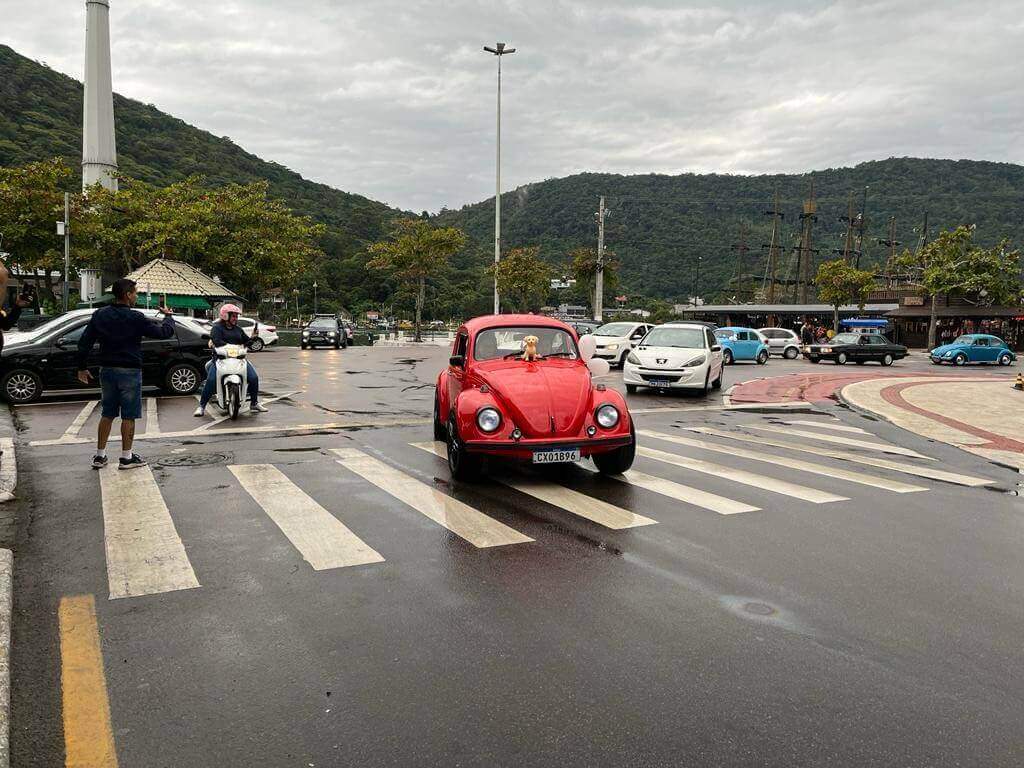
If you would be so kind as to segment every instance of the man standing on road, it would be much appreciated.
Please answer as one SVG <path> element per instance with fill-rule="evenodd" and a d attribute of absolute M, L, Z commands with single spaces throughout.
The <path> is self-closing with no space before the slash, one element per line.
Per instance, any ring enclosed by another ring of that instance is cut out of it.
<path fill-rule="evenodd" d="M 98 340 L 100 347 L 101 418 L 98 428 L 97 448 L 92 463 L 93 468 L 100 469 L 107 465 L 106 447 L 114 418 L 121 417 L 122 452 L 118 468 L 124 470 L 145 466 L 147 462 L 132 450 L 136 420 L 141 418 L 142 378 L 142 338 L 168 339 L 173 336 L 175 326 L 171 310 L 162 304 L 158 309 L 165 316 L 162 323 L 154 322 L 133 308 L 137 298 L 136 282 L 123 277 L 113 283 L 114 303 L 95 311 L 78 344 L 78 380 L 87 385 L 94 379 L 87 368 L 89 353 Z"/>
<path fill-rule="evenodd" d="M 12 329 L 18 321 L 22 309 L 31 303 L 31 294 L 26 286 L 16 298 L 13 307 L 9 310 L 0 309 L 0 351 L 2 351 L 4 342 L 2 332 Z M 0 261 L 0 298 L 4 295 L 9 277 L 9 273 L 5 265 Z M 0 307 L 2 307 L 2 299 L 0 299 Z"/>

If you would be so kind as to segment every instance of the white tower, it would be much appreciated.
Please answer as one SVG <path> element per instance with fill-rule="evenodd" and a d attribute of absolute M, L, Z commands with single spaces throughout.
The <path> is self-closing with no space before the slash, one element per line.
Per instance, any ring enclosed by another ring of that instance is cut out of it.
<path fill-rule="evenodd" d="M 117 182 L 114 176 L 117 170 L 114 117 L 113 112 L 108 0 L 86 0 L 86 46 L 83 113 L 83 145 L 82 172 L 83 188 L 99 182 L 108 189 L 117 190 Z"/>

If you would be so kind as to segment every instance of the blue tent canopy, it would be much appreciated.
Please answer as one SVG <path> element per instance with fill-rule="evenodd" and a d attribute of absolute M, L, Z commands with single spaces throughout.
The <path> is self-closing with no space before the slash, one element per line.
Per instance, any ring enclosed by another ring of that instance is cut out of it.
<path fill-rule="evenodd" d="M 847 327 L 878 328 L 883 328 L 889 325 L 889 321 L 884 319 L 864 318 L 849 318 L 840 320 L 840 325 Z"/>

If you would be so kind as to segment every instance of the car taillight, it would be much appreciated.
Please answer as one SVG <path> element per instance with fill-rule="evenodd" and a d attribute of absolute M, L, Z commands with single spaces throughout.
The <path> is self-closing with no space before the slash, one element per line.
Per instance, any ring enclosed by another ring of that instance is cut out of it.
<path fill-rule="evenodd" d="M 269 332 L 276 332 L 276 326 L 265 326 L 265 330 Z"/>

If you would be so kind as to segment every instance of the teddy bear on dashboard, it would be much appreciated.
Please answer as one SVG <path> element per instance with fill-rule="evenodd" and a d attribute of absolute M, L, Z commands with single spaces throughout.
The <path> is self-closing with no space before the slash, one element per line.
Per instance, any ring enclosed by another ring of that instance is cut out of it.
<path fill-rule="evenodd" d="M 537 350 L 538 337 L 534 335 L 528 335 L 523 340 L 524 347 L 522 359 L 526 361 L 536 361 L 539 357 Z"/>

